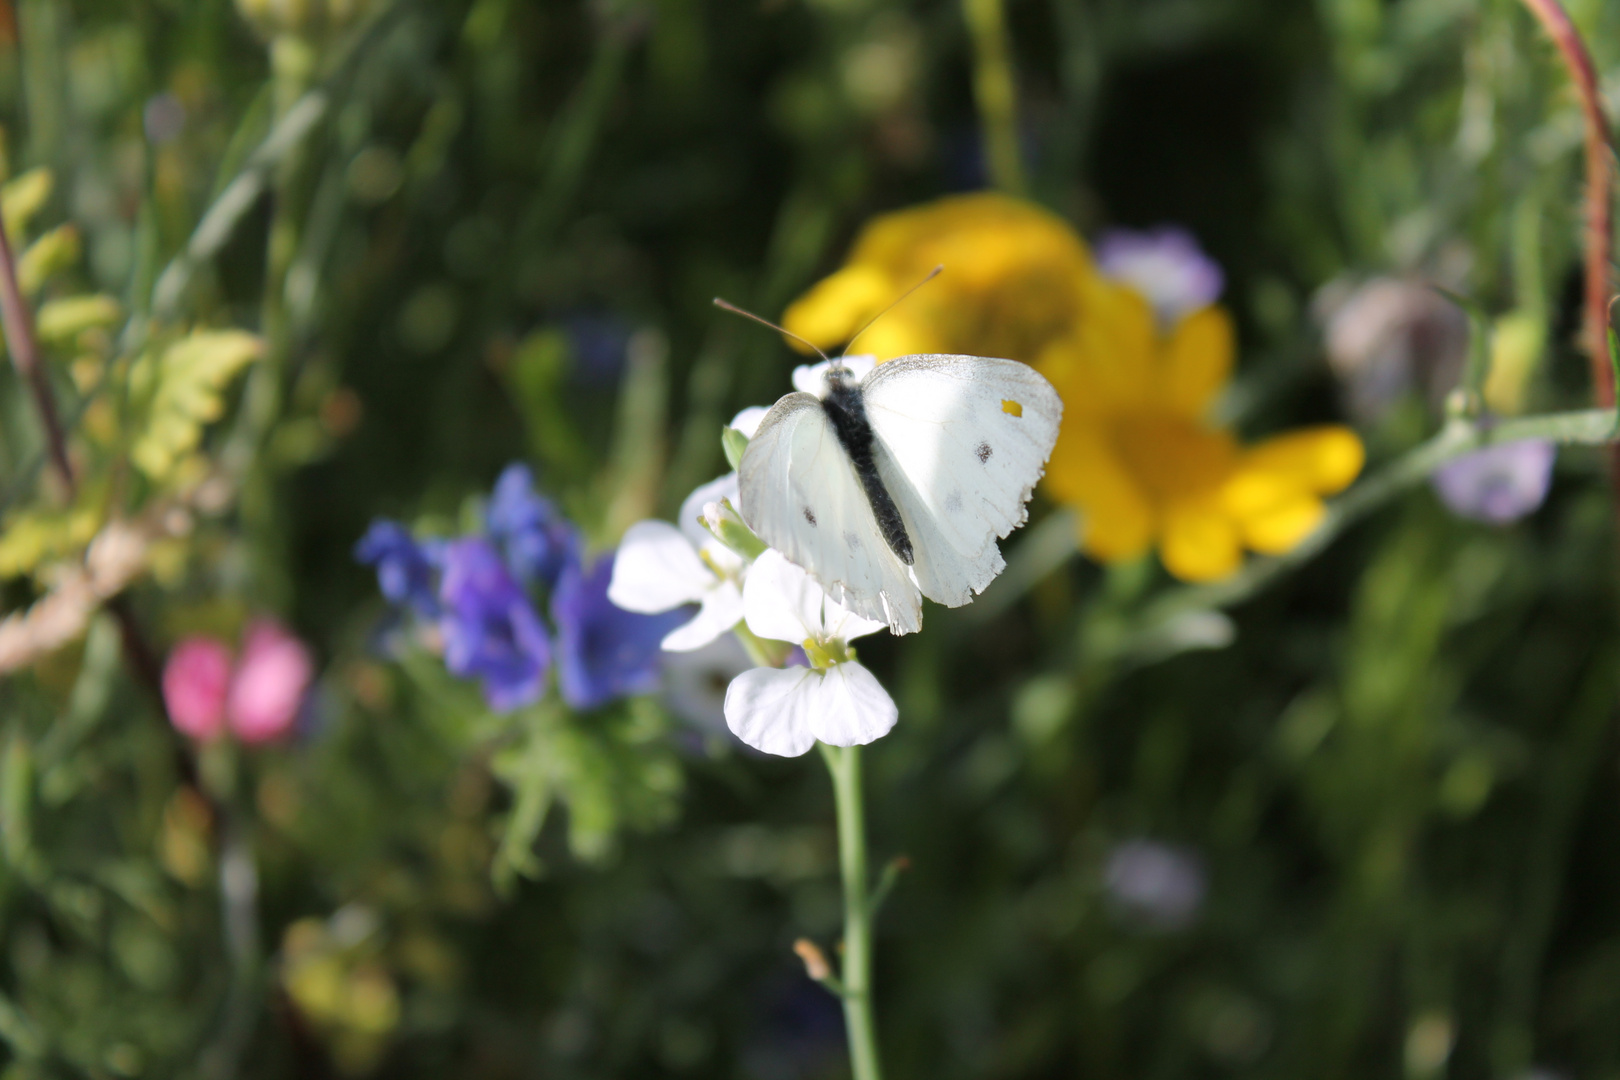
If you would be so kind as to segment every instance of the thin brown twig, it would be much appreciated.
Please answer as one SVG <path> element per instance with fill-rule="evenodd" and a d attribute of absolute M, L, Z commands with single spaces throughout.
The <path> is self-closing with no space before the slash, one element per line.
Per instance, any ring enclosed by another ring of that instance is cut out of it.
<path fill-rule="evenodd" d="M 1583 331 L 1590 357 L 1595 394 L 1599 405 L 1612 408 L 1616 401 L 1613 369 L 1608 358 L 1608 308 L 1612 290 L 1609 279 L 1613 225 L 1611 196 L 1612 174 L 1610 137 L 1594 63 L 1576 26 L 1558 0 L 1522 0 L 1527 8 L 1536 16 L 1560 52 L 1579 99 L 1585 121 L 1586 194 L 1585 209 L 1587 239 Z"/>
<path fill-rule="evenodd" d="M 0 318 L 3 322 L 5 340 L 15 368 L 28 386 L 34 400 L 36 413 L 45 429 L 49 458 L 70 500 L 76 492 L 76 483 L 67 449 L 65 432 L 60 421 L 48 375 L 41 362 L 31 314 L 18 279 L 15 258 L 2 220 L 0 220 Z"/>
<path fill-rule="evenodd" d="M 34 327 L 33 316 L 18 280 L 15 256 L 3 223 L 0 219 L 0 321 L 12 362 L 30 389 L 36 412 L 46 435 L 49 459 L 70 500 L 77 492 L 77 480 L 68 451 L 66 434 L 42 360 Z M 118 624 L 128 666 L 163 709 L 160 668 L 155 654 L 134 612 L 122 596 L 112 596 L 104 605 Z M 188 759 L 184 764 L 194 774 Z"/>

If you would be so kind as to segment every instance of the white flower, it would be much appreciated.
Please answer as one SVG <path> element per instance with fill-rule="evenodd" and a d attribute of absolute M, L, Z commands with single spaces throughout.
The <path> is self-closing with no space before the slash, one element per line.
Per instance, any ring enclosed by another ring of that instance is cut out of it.
<path fill-rule="evenodd" d="M 619 547 L 608 592 L 610 601 L 624 610 L 653 614 L 694 602 L 702 605 L 693 619 L 670 632 L 661 643 L 666 651 L 689 651 L 698 649 L 730 630 L 743 618 L 743 600 L 739 585 L 746 567 L 743 559 L 713 537 L 699 522 L 706 504 L 738 499 L 737 477 L 733 472 L 698 488 L 682 503 L 678 527 L 659 520 L 640 521 L 627 530 Z"/>
<path fill-rule="evenodd" d="M 739 501 L 738 480 L 734 472 L 697 488 L 684 500 L 678 516 L 678 527 L 656 519 L 639 522 L 627 529 L 617 553 L 608 594 L 610 601 L 622 609 L 647 614 L 660 613 L 692 602 L 702 605 L 693 619 L 667 634 L 660 644 L 665 651 L 683 652 L 700 649 L 733 628 L 742 619 L 743 607 L 740 585 L 748 567 L 746 561 L 719 541 L 700 523 L 721 500 L 729 500 L 734 508 Z M 741 410 L 729 425 L 751 438 L 768 409 L 752 407 Z"/>
<path fill-rule="evenodd" d="M 725 732 L 724 701 L 729 682 L 752 667 L 748 654 L 736 636 L 727 634 L 698 650 L 666 653 L 662 663 L 664 701 L 672 713 L 707 734 L 719 734 Z"/>
<path fill-rule="evenodd" d="M 743 592 L 747 628 L 759 637 L 802 644 L 820 667 L 755 668 L 734 678 L 726 694 L 725 717 L 733 733 L 757 750 L 782 756 L 798 756 L 808 751 L 818 739 L 833 746 L 868 744 L 891 730 L 899 715 L 895 703 L 870 672 L 848 656 L 848 641 L 884 629 L 884 624 L 858 616 L 828 598 L 807 573 L 774 550 L 767 550 L 752 564 Z"/>
<path fill-rule="evenodd" d="M 736 415 L 728 426 L 738 431 L 746 437 L 752 439 L 765 416 L 769 411 L 768 407 L 758 406 L 751 406 L 742 410 Z"/>
<path fill-rule="evenodd" d="M 792 376 L 792 382 L 796 390 L 824 398 L 826 392 L 826 372 L 834 365 L 842 366 L 850 372 L 852 381 L 859 383 L 876 365 L 875 355 L 854 355 L 810 365 L 797 365 Z"/>

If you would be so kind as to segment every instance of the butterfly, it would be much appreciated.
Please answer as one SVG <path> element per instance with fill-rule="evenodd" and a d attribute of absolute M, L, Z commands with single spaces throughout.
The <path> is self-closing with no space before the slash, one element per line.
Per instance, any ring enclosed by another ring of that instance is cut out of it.
<path fill-rule="evenodd" d="M 810 573 L 833 600 L 860 616 L 884 622 L 898 635 L 921 627 L 921 597 L 952 607 L 968 603 L 1006 567 L 996 541 L 1027 521 L 1027 504 L 1057 438 L 1063 405 L 1047 379 L 1019 361 L 962 355 L 911 355 L 876 364 L 871 357 L 846 357 L 796 369 L 793 392 L 778 400 L 762 420 L 739 461 L 740 513 L 759 538 Z"/>

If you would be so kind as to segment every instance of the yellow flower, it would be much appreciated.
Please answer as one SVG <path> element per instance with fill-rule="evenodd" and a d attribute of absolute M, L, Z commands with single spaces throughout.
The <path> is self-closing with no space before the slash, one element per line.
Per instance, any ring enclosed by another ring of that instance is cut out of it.
<path fill-rule="evenodd" d="M 1269 554 L 1285 553 L 1316 527 L 1325 510 L 1321 497 L 1344 489 L 1359 473 L 1365 458 L 1360 440 L 1349 428 L 1333 425 L 1298 430 L 1245 447 L 1229 432 L 1209 424 L 1204 415 L 1231 375 L 1234 348 L 1233 325 L 1224 310 L 1213 306 L 1191 313 L 1164 334 L 1158 330 L 1148 301 L 1127 287 L 1094 278 L 1084 283 L 1086 316 L 1069 336 L 1046 349 L 1039 365 L 1065 401 L 1064 424 L 1046 472 L 1048 494 L 1083 511 L 1084 551 L 1105 563 L 1138 557 L 1156 543 L 1165 568 L 1183 580 L 1204 581 L 1225 577 L 1240 568 L 1243 549 Z"/>
<path fill-rule="evenodd" d="M 1070 330 L 1082 312 L 1086 283 L 1096 275 L 1086 246 L 1065 221 L 1033 204 L 991 192 L 951 197 L 875 218 L 863 228 L 844 267 L 815 286 L 784 313 L 783 327 L 825 349 L 846 343 L 864 324 L 940 265 L 944 273 L 883 317 L 861 337 L 858 350 L 881 360 L 912 353 L 951 352 L 1034 361 L 1045 346 Z"/>

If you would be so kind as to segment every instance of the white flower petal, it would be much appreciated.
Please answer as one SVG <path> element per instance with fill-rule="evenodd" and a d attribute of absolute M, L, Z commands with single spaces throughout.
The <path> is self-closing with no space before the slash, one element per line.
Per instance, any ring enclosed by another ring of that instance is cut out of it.
<path fill-rule="evenodd" d="M 725 730 L 724 701 L 726 690 L 732 680 L 753 666 L 741 644 L 734 635 L 726 634 L 701 649 L 689 652 L 667 653 L 662 657 L 663 691 L 666 703 L 674 714 L 708 732 L 718 733 Z"/>
<path fill-rule="evenodd" d="M 828 598 L 823 590 L 805 570 L 789 561 L 778 551 L 769 548 L 750 567 L 743 591 L 745 614 L 750 630 L 759 636 L 798 644 L 809 638 L 846 641 L 884 629 L 885 624 L 860 617 Z"/>
<path fill-rule="evenodd" d="M 802 569 L 791 563 L 778 551 L 769 548 L 759 556 L 750 568 L 743 590 L 745 617 L 749 628 L 756 636 L 799 644 L 812 635 L 812 628 L 820 626 L 820 605 L 826 600 L 824 592 Z"/>
<path fill-rule="evenodd" d="M 733 679 L 726 693 L 724 711 L 728 727 L 742 741 L 760 751 L 781 756 L 799 756 L 808 751 L 816 741 L 811 729 L 815 692 L 821 681 L 821 674 L 807 668 L 762 668 L 747 671 Z"/>
<path fill-rule="evenodd" d="M 722 581 L 703 595 L 701 609 L 693 619 L 667 634 L 660 644 L 663 650 L 675 652 L 685 652 L 701 648 L 731 630 L 743 617 L 743 599 L 740 590 L 731 581 Z"/>
<path fill-rule="evenodd" d="M 795 368 L 792 378 L 794 389 L 823 398 L 826 392 L 826 371 L 836 363 L 847 368 L 857 383 L 861 380 L 877 365 L 874 355 L 856 355 L 843 357 L 810 365 L 801 365 Z"/>
<path fill-rule="evenodd" d="M 754 437 L 762 420 L 769 411 L 769 407 L 757 406 L 752 406 L 741 410 L 728 425 L 750 439 Z"/>
<path fill-rule="evenodd" d="M 704 505 L 728 498 L 734 507 L 739 500 L 739 484 L 737 474 L 732 472 L 700 486 L 687 496 L 681 506 L 677 520 L 678 525 L 693 547 L 700 548 L 711 546 L 726 550 L 701 523 Z"/>
<path fill-rule="evenodd" d="M 829 667 L 814 684 L 806 684 L 809 700 L 809 729 L 817 739 L 834 746 L 865 745 L 888 733 L 896 724 L 898 713 L 896 704 L 873 675 L 858 662 L 850 661 Z"/>
<path fill-rule="evenodd" d="M 657 613 L 700 600 L 716 583 L 716 576 L 701 560 L 693 546 L 676 526 L 662 521 L 650 520 L 636 523 L 627 530 L 617 551 L 607 597 L 621 609 L 643 613 Z"/>

